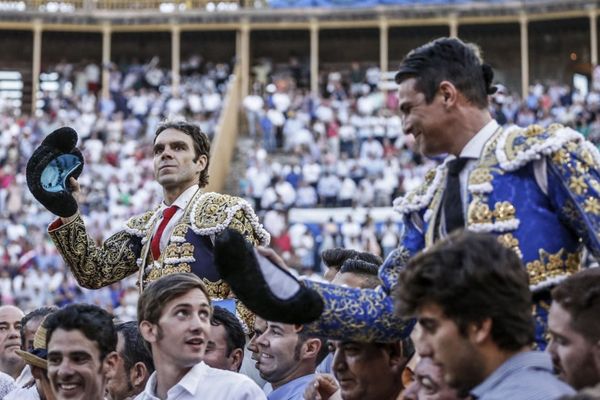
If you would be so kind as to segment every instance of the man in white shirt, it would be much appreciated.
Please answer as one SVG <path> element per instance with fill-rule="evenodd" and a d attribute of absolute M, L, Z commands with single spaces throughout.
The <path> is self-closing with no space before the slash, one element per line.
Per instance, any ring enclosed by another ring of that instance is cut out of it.
<path fill-rule="evenodd" d="M 186 273 L 168 275 L 152 283 L 141 295 L 138 305 L 138 320 L 141 334 L 150 347 L 156 370 L 150 377 L 145 389 L 135 400 L 167 400 L 176 399 L 180 400 L 204 398 L 213 400 L 226 399 L 254 400 L 265 399 L 264 394 L 258 386 L 246 376 L 230 371 L 212 368 L 203 362 L 211 328 L 211 317 L 212 311 L 208 293 L 203 283 L 196 275 Z"/>

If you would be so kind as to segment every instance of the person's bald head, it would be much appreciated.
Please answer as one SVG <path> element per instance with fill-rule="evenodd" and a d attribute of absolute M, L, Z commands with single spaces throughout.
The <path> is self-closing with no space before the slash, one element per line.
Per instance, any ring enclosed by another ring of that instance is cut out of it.
<path fill-rule="evenodd" d="M 14 378 L 18 377 L 24 365 L 24 361 L 15 351 L 21 348 L 21 336 L 20 332 L 21 326 L 21 320 L 24 314 L 20 308 L 10 305 L 0 306 L 0 371 L 4 372 L 10 375 Z"/>

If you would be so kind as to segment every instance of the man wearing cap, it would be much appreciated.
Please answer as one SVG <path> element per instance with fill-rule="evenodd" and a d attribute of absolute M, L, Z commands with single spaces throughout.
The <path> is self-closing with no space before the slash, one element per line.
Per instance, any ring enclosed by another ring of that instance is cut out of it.
<path fill-rule="evenodd" d="M 80 285 L 87 288 L 101 288 L 137 272 L 140 289 L 163 276 L 179 272 L 193 272 L 202 279 L 213 299 L 227 299 L 231 293 L 228 285 L 221 280 L 214 266 L 212 252 L 214 235 L 229 227 L 242 233 L 253 244 L 267 244 L 270 238 L 268 233 L 263 229 L 250 205 L 244 199 L 201 190 L 208 184 L 208 172 L 210 145 L 208 138 L 196 125 L 185 122 L 166 122 L 157 128 L 153 147 L 154 177 L 163 189 L 163 202 L 144 214 L 133 217 L 126 222 L 124 229 L 107 239 L 101 246 L 97 246 L 88 234 L 77 204 L 80 189 L 76 178 L 78 169 L 62 166 L 55 174 L 43 174 L 54 165 L 47 160 L 49 152 L 60 158 L 70 154 L 58 155 L 57 146 L 42 146 L 34 154 L 28 164 L 27 170 L 28 184 L 34 196 L 50 210 L 61 217 L 49 225 L 49 234 Z M 238 302 L 237 312 L 247 329 L 252 314 Z M 64 179 L 67 190 L 59 191 L 56 182 Z M 70 147 L 76 159 L 75 139 Z M 58 195 L 62 196 L 62 203 L 55 199 Z M 64 175 L 72 169 L 73 175 Z"/>
<path fill-rule="evenodd" d="M 46 329 L 42 322 L 35 334 L 32 347 L 26 350 L 17 350 L 16 352 L 30 368 L 34 380 L 34 384 L 30 384 L 16 389 L 3 398 L 6 400 L 55 400 L 47 375 L 47 361 L 46 338 Z"/>

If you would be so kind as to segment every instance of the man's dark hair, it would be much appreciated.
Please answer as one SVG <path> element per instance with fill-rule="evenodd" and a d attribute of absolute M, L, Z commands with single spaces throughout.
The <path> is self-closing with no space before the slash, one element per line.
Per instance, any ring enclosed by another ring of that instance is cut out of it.
<path fill-rule="evenodd" d="M 50 306 L 46 307 L 42 307 L 35 309 L 24 316 L 21 320 L 21 326 L 20 330 L 21 340 L 21 348 L 24 350 L 29 350 L 25 348 L 26 345 L 25 340 L 25 326 L 29 321 L 36 320 L 42 320 L 48 315 L 58 310 L 58 307 L 54 306 Z"/>
<path fill-rule="evenodd" d="M 321 256 L 323 261 L 327 267 L 339 269 L 346 260 L 356 256 L 357 252 L 355 250 L 340 248 L 333 248 L 322 251 Z"/>
<path fill-rule="evenodd" d="M 488 95 L 495 93 L 496 89 L 492 84 L 494 74 L 491 66 L 482 63 L 477 46 L 473 44 L 467 44 L 456 38 L 439 38 L 415 49 L 408 53 L 401 63 L 399 70 L 395 77 L 396 83 L 400 84 L 406 80 L 416 78 L 415 90 L 424 93 L 427 104 L 432 102 L 442 81 L 449 81 L 461 92 L 470 103 L 482 109 L 488 107 Z"/>
<path fill-rule="evenodd" d="M 124 340 L 123 350 L 120 354 L 124 361 L 124 366 L 126 373 L 138 362 L 142 362 L 146 367 L 150 375 L 155 369 L 151 353 L 147 349 L 143 338 L 141 335 L 136 321 L 128 321 L 116 325 L 116 331 L 122 335 Z"/>
<path fill-rule="evenodd" d="M 55 330 L 60 329 L 69 331 L 76 330 L 80 331 L 86 338 L 97 343 L 100 353 L 101 362 L 110 353 L 116 350 L 117 340 L 117 335 L 112 316 L 108 312 L 97 306 L 89 304 L 72 304 L 49 315 L 45 320 L 44 325 L 47 329 L 46 344 L 47 348 L 50 341 Z"/>
<path fill-rule="evenodd" d="M 213 314 L 211 320 L 211 326 L 223 326 L 225 330 L 226 336 L 227 349 L 226 356 L 229 357 L 232 351 L 238 348 L 244 350 L 245 342 L 245 335 L 242 327 L 239 321 L 232 313 L 221 307 L 215 306 L 213 309 Z"/>
<path fill-rule="evenodd" d="M 552 290 L 552 299 L 556 302 L 570 314 L 571 319 L 570 326 L 576 331 L 590 341 L 594 343 L 600 340 L 600 268 L 593 268 L 576 273 L 565 280 Z"/>
<path fill-rule="evenodd" d="M 200 156 L 205 155 L 207 159 L 207 162 L 205 168 L 201 173 L 199 179 L 199 187 L 205 187 L 208 183 L 208 170 L 210 158 L 210 141 L 208 137 L 197 125 L 184 121 L 165 121 L 158 126 L 155 134 L 154 143 L 160 133 L 167 129 L 174 129 L 182 132 L 191 137 L 193 141 L 196 159 L 195 157 L 194 161 L 197 161 Z"/>
<path fill-rule="evenodd" d="M 384 260 L 380 257 L 371 253 L 365 252 L 358 252 L 355 258 L 353 259 L 359 260 L 376 265 L 378 267 L 382 265 L 383 261 Z"/>
<path fill-rule="evenodd" d="M 333 248 L 322 251 L 321 256 L 326 267 L 335 268 L 339 270 L 346 260 L 353 259 L 361 260 L 378 266 L 382 264 L 383 260 L 379 257 L 370 253 L 364 252 L 359 252 L 354 250 L 341 248 Z"/>
<path fill-rule="evenodd" d="M 381 284 L 381 283 L 378 277 L 378 271 L 379 269 L 377 265 L 364 261 L 356 259 L 349 259 L 344 262 L 339 271 L 339 273 L 350 273 L 354 274 L 359 275 L 365 278 L 365 285 L 361 288 L 374 288 Z"/>
<path fill-rule="evenodd" d="M 481 322 L 488 318 L 492 321 L 491 336 L 499 348 L 506 350 L 517 350 L 533 342 L 534 334 L 534 326 L 531 312 L 532 296 L 528 286 L 528 276 L 517 254 L 512 250 L 501 245 L 493 235 L 471 233 L 466 231 L 456 233 L 411 259 L 404 270 L 400 272 L 398 284 L 393 291 L 398 313 L 403 316 L 414 316 L 420 307 L 428 303 L 433 303 L 441 308 L 445 316 L 456 322 L 461 334 L 466 335 L 468 324 Z"/>

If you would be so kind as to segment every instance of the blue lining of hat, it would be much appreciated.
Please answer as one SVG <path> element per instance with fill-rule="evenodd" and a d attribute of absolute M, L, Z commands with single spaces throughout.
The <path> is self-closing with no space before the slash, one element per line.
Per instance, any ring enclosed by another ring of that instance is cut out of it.
<path fill-rule="evenodd" d="M 67 188 L 67 180 L 72 172 L 76 170 L 82 163 L 77 157 L 71 154 L 63 154 L 53 160 L 43 169 L 40 179 L 41 185 L 44 190 L 51 192 L 70 191 Z"/>

